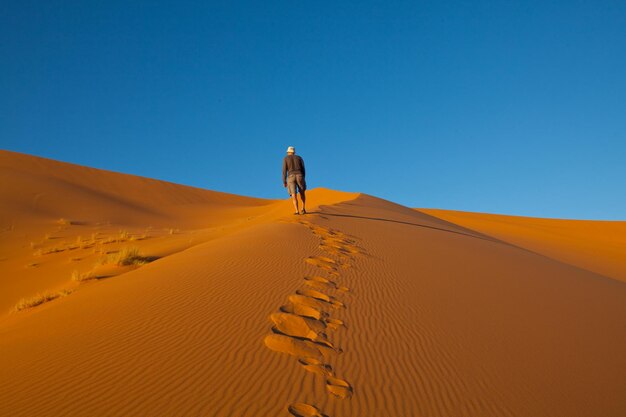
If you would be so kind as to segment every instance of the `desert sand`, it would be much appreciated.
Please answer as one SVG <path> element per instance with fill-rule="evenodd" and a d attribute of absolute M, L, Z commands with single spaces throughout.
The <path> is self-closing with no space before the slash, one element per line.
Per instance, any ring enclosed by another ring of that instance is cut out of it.
<path fill-rule="evenodd" d="M 310 215 L 293 217 L 289 201 L 243 197 L 49 160 L 0 150 L 0 416 L 291 416 L 626 416 L 626 264 L 625 223 L 535 219 L 433 210 L 416 210 L 364 194 L 315 189 L 308 193 Z"/>
<path fill-rule="evenodd" d="M 536 218 L 443 210 L 433 210 L 424 209 L 420 211 L 486 234 L 528 250 L 598 273 L 605 276 L 626 282 L 626 221 L 594 221 Z"/>

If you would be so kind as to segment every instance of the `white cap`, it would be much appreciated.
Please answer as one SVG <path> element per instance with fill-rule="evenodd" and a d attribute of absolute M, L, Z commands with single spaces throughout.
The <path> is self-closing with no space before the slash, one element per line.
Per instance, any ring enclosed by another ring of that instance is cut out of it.
<path fill-rule="evenodd" d="M 295 148 L 292 146 L 290 146 L 288 147 L 286 152 L 289 153 L 295 153 Z"/>

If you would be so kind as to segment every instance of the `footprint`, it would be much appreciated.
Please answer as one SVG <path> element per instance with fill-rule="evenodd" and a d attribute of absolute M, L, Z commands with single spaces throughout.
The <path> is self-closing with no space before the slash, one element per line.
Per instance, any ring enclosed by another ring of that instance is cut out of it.
<path fill-rule="evenodd" d="M 276 334 L 272 334 L 265 337 L 264 342 L 267 347 L 272 350 L 283 353 L 286 353 L 293 356 L 318 358 L 322 357 L 322 351 L 312 342 L 306 341 L 283 335 Z"/>
<path fill-rule="evenodd" d="M 308 263 L 319 268 L 324 269 L 330 271 L 336 271 L 336 262 L 330 258 L 324 257 L 309 257 L 304 260 Z"/>
<path fill-rule="evenodd" d="M 318 345 L 318 348 L 328 348 L 337 353 L 343 353 L 342 349 L 338 348 L 335 347 L 331 342 L 326 339 L 326 335 L 322 335 L 324 336 L 312 341 Z"/>
<path fill-rule="evenodd" d="M 325 320 L 327 327 L 332 329 L 334 330 L 338 328 L 344 326 L 345 328 L 345 325 L 343 321 L 339 319 L 330 318 L 326 318 Z"/>
<path fill-rule="evenodd" d="M 309 297 L 304 295 L 297 294 L 289 295 L 288 299 L 292 304 L 297 305 L 301 305 L 313 308 L 317 310 L 322 310 L 324 306 L 322 302 L 314 298 Z"/>
<path fill-rule="evenodd" d="M 326 364 L 319 360 L 314 358 L 301 358 L 297 361 L 302 365 L 304 369 L 310 372 L 321 375 L 325 377 L 332 377 L 333 375 L 332 367 L 328 364 Z"/>
<path fill-rule="evenodd" d="M 330 284 L 317 281 L 307 280 L 305 278 L 305 285 L 306 285 L 313 288 L 320 289 L 334 288 L 335 287 L 330 285 Z"/>
<path fill-rule="evenodd" d="M 349 236 L 346 234 L 340 231 L 331 229 L 328 229 L 328 231 L 327 236 L 338 239 L 348 239 Z"/>
<path fill-rule="evenodd" d="M 328 314 L 324 312 L 307 305 L 290 303 L 280 307 L 280 311 L 286 313 L 295 314 L 300 316 L 312 318 L 317 320 L 321 320 L 326 318 Z"/>
<path fill-rule="evenodd" d="M 326 278 L 319 276 L 305 276 L 304 279 L 308 281 L 313 281 L 322 283 L 327 284 L 333 285 L 334 287 L 335 283 L 334 282 L 329 280 Z"/>
<path fill-rule="evenodd" d="M 312 405 L 304 403 L 295 403 L 288 406 L 288 410 L 291 415 L 298 417 L 329 417 L 324 414 L 322 414 L 320 410 L 316 407 Z"/>
<path fill-rule="evenodd" d="M 333 297 L 331 297 L 319 291 L 313 290 L 306 289 L 302 290 L 297 290 L 296 295 L 304 296 L 320 301 L 330 304 L 333 308 L 346 308 L 345 304 L 337 300 Z"/>
<path fill-rule="evenodd" d="M 328 235 L 330 236 L 325 236 L 320 239 L 324 242 L 339 244 L 344 245 L 349 245 L 354 244 L 354 241 L 341 237 L 337 235 Z"/>
<path fill-rule="evenodd" d="M 310 344 L 321 353 L 322 357 L 327 360 L 337 354 L 342 354 L 343 350 L 339 348 L 334 347 L 331 343 L 325 340 L 321 340 L 315 341 L 304 340 L 304 342 Z"/>
<path fill-rule="evenodd" d="M 329 303 L 331 302 L 331 297 L 319 291 L 313 290 L 298 290 L 297 289 L 296 294 L 305 296 Z"/>
<path fill-rule="evenodd" d="M 305 285 L 315 288 L 322 289 L 326 287 L 333 288 L 339 291 L 344 292 L 350 292 L 348 287 L 338 285 L 337 283 L 326 278 L 318 276 L 304 276 Z"/>
<path fill-rule="evenodd" d="M 318 276 L 304 276 L 305 285 L 315 288 L 321 289 L 328 288 L 336 288 L 336 283 L 325 278 Z"/>
<path fill-rule="evenodd" d="M 331 258 L 323 256 L 320 256 L 316 257 L 312 257 L 327 263 L 334 264 L 337 262 L 335 261 Z"/>
<path fill-rule="evenodd" d="M 334 245 L 326 245 L 322 244 L 318 247 L 322 250 L 328 253 L 338 256 L 347 256 L 351 253 L 348 250 L 341 247 L 338 247 Z"/>
<path fill-rule="evenodd" d="M 363 250 L 356 246 L 352 245 L 346 245 L 345 248 L 347 250 L 352 254 L 363 254 L 364 252 Z"/>
<path fill-rule="evenodd" d="M 346 254 L 358 254 L 363 252 L 361 248 L 356 245 L 351 241 L 342 239 L 332 238 L 322 238 L 320 246 L 336 248 L 342 251 Z"/>
<path fill-rule="evenodd" d="M 287 313 L 275 313 L 270 316 L 270 318 L 279 332 L 289 336 L 301 337 L 312 340 L 317 340 L 321 338 L 326 327 L 324 322 L 314 319 Z"/>
<path fill-rule="evenodd" d="M 330 230 L 320 226 L 312 225 L 309 227 L 312 232 L 317 235 L 328 235 L 332 232 Z"/>
<path fill-rule="evenodd" d="M 350 247 L 357 246 L 351 241 L 350 241 L 338 238 L 328 237 L 324 237 L 319 240 L 321 240 L 320 244 L 327 246 L 331 246 L 342 249 L 348 251 Z"/>
<path fill-rule="evenodd" d="M 326 380 L 326 387 L 329 392 L 334 395 L 341 399 L 345 399 L 351 397 L 352 393 L 352 388 L 348 382 L 344 380 L 330 376 Z"/>

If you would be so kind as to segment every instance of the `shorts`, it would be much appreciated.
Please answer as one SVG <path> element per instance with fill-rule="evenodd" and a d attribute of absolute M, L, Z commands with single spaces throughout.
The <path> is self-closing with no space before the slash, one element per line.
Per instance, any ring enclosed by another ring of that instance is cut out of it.
<path fill-rule="evenodd" d="M 304 176 L 300 174 L 294 174 L 287 177 L 287 188 L 290 195 L 294 195 L 298 193 L 306 190 L 306 184 Z"/>

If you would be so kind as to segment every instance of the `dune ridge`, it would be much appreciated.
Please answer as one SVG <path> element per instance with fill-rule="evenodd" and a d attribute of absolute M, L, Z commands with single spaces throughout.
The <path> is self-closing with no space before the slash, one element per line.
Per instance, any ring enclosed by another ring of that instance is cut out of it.
<path fill-rule="evenodd" d="M 78 284 L 73 294 L 18 313 L 4 312 L 0 317 L 0 415 L 78 415 L 325 416 L 620 416 L 626 414 L 626 399 L 621 391 L 626 384 L 626 283 L 530 249 L 485 229 L 418 211 L 371 196 L 316 189 L 309 194 L 311 215 L 293 217 L 289 201 L 246 200 L 211 193 L 185 197 L 187 190 L 167 183 L 160 193 L 170 187 L 184 196 L 161 196 L 159 201 L 173 201 L 150 209 L 149 195 L 138 196 L 125 208 L 127 195 L 112 202 L 119 219 L 97 229 L 105 238 L 119 237 L 119 227 L 126 227 L 129 236 L 150 235 L 134 242 L 143 254 L 160 258 L 139 267 L 129 267 L 110 277 Z M 52 194 L 60 182 L 46 180 L 45 170 L 65 170 L 64 166 L 29 156 L 20 161 L 22 174 L 28 178 L 28 164 L 35 161 L 41 173 L 20 190 L 1 188 L 8 213 L 26 204 L 25 221 L 2 233 L 2 290 L 50 286 L 67 281 L 76 261 L 69 257 L 89 252 L 79 248 L 41 256 L 40 267 L 27 268 L 23 265 L 34 256 L 27 242 L 51 229 L 60 238 L 47 240 L 44 249 L 59 240 L 69 240 L 111 216 L 106 211 L 82 218 L 63 215 L 68 221 L 83 220 L 85 224 L 57 224 L 61 202 L 33 199 L 43 188 Z M 143 200 L 156 219 L 154 229 L 145 229 L 137 202 Z M 0 172 L 7 178 L 20 178 L 2 169 L 14 155 L 1 153 Z M 113 250 L 129 245 L 129 240 L 102 245 Z M 109 181 L 106 171 L 97 171 L 103 185 Z M 62 185 L 56 195 L 71 198 Z M 96 198 L 88 191 L 76 200 Z M 139 179 L 135 193 L 142 193 Z M 47 203 L 33 209 L 36 201 Z"/>

